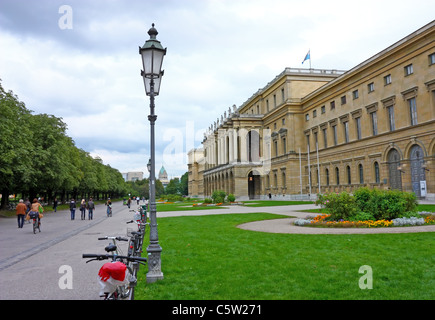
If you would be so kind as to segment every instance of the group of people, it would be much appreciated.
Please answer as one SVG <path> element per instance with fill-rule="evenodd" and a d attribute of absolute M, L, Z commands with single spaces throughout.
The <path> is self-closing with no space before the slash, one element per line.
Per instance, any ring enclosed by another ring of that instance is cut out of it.
<path fill-rule="evenodd" d="M 40 213 L 39 217 L 41 217 L 44 209 L 39 200 L 36 197 L 31 203 L 27 198 L 26 201 L 20 199 L 17 205 L 16 210 L 18 224 L 18 228 L 23 228 L 24 222 L 31 211 Z M 86 209 L 88 212 L 88 220 L 93 220 L 93 214 L 95 210 L 95 204 L 91 198 L 86 202 L 84 198 L 79 203 L 74 200 L 76 199 L 71 199 L 69 203 L 69 207 L 71 215 L 71 220 L 75 220 L 75 212 L 78 207 L 81 212 L 81 220 L 86 220 Z M 106 203 L 107 209 L 107 215 L 111 217 L 112 209 L 112 203 L 109 197 Z M 58 211 L 57 210 L 57 198 L 53 204 L 54 212 Z"/>
<path fill-rule="evenodd" d="M 93 220 L 93 213 L 95 209 L 95 205 L 92 198 L 91 197 L 87 203 L 86 203 L 85 199 L 83 199 L 81 201 L 79 205 L 74 199 L 71 199 L 69 204 L 71 215 L 71 220 L 75 220 L 75 213 L 77 206 L 81 212 L 81 220 L 85 220 L 86 218 L 86 210 L 88 210 L 88 220 Z"/>
<path fill-rule="evenodd" d="M 38 222 L 44 210 L 43 207 L 40 203 L 36 197 L 32 202 L 31 204 L 28 198 L 25 202 L 23 199 L 20 199 L 18 205 L 17 203 L 16 211 L 18 224 L 18 228 L 23 228 L 25 217 L 29 215 L 30 212 L 33 212 L 38 213 Z"/>

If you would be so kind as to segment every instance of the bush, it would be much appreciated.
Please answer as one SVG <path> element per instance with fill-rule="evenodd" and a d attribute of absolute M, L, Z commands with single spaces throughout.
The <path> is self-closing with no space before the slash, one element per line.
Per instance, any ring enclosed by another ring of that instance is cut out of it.
<path fill-rule="evenodd" d="M 389 220 L 404 217 L 420 217 L 417 213 L 417 199 L 415 194 L 404 192 L 397 190 L 380 190 L 376 189 L 360 188 L 354 192 L 353 196 L 345 192 L 339 194 L 331 193 L 332 194 L 319 195 L 316 204 L 326 208 L 330 216 L 327 220 L 346 220 L 357 221 L 380 220 Z"/>
<path fill-rule="evenodd" d="M 361 211 L 369 213 L 377 220 L 386 219 L 393 219 L 414 213 L 417 211 L 417 200 L 415 194 L 404 192 L 397 190 L 379 190 L 375 189 L 371 190 L 366 188 L 357 189 L 354 194 L 358 208 Z"/>
<path fill-rule="evenodd" d="M 372 221 L 376 220 L 372 214 L 370 213 L 364 212 L 360 211 L 362 212 L 358 212 L 355 216 L 350 218 L 351 221 L 367 221 L 372 220 Z"/>
<path fill-rule="evenodd" d="M 235 200 L 235 196 L 232 194 L 228 194 L 227 199 L 228 202 L 234 202 Z"/>
<path fill-rule="evenodd" d="M 212 203 L 212 199 L 208 198 L 205 198 L 203 202 L 203 203 L 207 204 L 211 204 Z"/>
<path fill-rule="evenodd" d="M 213 203 L 223 203 L 225 199 L 226 195 L 225 191 L 221 190 L 215 190 L 212 195 Z"/>
<path fill-rule="evenodd" d="M 341 220 L 339 219 L 348 220 L 357 214 L 358 208 L 356 204 L 355 198 L 346 192 L 342 192 L 338 194 L 333 193 L 325 195 L 319 195 L 316 204 L 319 204 L 326 208 L 328 212 L 331 216 L 328 218 L 331 220 Z"/>
<path fill-rule="evenodd" d="M 184 197 L 183 199 L 182 195 L 174 194 L 167 194 L 169 195 L 164 195 L 163 198 L 167 200 L 169 202 L 184 201 Z"/>

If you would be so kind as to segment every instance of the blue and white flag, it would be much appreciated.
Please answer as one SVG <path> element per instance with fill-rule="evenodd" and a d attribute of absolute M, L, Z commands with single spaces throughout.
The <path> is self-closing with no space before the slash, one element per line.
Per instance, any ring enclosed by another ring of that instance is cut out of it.
<path fill-rule="evenodd" d="M 302 65 L 305 61 L 310 59 L 310 50 L 309 50 L 306 55 L 302 63 Z"/>

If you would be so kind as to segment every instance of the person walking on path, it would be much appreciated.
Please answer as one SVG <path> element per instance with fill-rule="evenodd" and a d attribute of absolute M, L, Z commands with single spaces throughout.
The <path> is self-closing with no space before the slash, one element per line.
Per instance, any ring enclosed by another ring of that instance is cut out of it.
<path fill-rule="evenodd" d="M 108 217 L 112 215 L 112 203 L 109 197 L 106 203 L 107 209 L 107 215 Z"/>
<path fill-rule="evenodd" d="M 69 207 L 70 205 L 71 216 L 71 220 L 74 220 L 75 218 L 75 214 L 76 204 L 74 199 L 71 199 L 70 202 Z"/>
<path fill-rule="evenodd" d="M 31 205 L 31 204 L 28 198 L 26 198 L 25 202 L 24 200 L 24 204 L 25 204 L 27 208 L 26 209 L 26 217 L 30 211 Z M 28 221 L 29 225 L 31 223 L 29 218 Z"/>
<path fill-rule="evenodd" d="M 18 223 L 18 228 L 23 228 L 24 220 L 26 214 L 27 208 L 22 199 L 20 199 L 18 204 L 16 208 L 17 219 Z"/>
<path fill-rule="evenodd" d="M 93 212 L 95 208 L 95 205 L 92 198 L 90 198 L 87 205 L 88 209 L 88 218 L 89 220 L 93 220 Z"/>
<path fill-rule="evenodd" d="M 55 212 L 57 212 L 58 201 L 57 198 L 55 198 L 53 204 L 54 213 Z"/>
<path fill-rule="evenodd" d="M 84 199 L 82 199 L 80 205 L 81 216 L 81 220 L 85 220 L 86 207 L 86 203 Z"/>

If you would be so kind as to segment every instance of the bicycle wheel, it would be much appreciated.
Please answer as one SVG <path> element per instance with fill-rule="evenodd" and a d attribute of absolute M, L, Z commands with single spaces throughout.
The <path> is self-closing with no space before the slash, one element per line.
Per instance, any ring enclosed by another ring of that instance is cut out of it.
<path fill-rule="evenodd" d="M 133 292 L 134 288 L 136 284 L 136 279 L 135 275 L 134 275 L 131 267 L 127 265 L 127 269 L 128 271 L 126 275 L 128 282 L 125 284 L 117 287 L 116 291 L 117 291 L 118 300 L 131 300 L 131 296 Z"/>
<path fill-rule="evenodd" d="M 33 233 L 36 234 L 37 222 L 38 224 L 37 220 L 38 219 L 33 219 Z"/>

